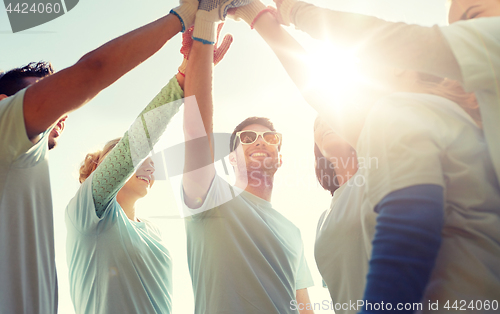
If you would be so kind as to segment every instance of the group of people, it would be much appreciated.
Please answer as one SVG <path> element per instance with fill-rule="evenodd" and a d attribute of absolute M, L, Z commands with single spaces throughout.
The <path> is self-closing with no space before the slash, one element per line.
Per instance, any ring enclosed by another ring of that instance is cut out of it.
<path fill-rule="evenodd" d="M 500 0 L 450 0 L 449 27 L 427 27 L 389 22 L 368 16 L 330 10 L 297 0 L 275 0 L 277 7 L 267 7 L 258 0 L 183 0 L 168 15 L 111 41 L 82 57 L 76 64 L 55 74 L 49 63 L 36 63 L 6 72 L 0 79 L 0 234 L 0 305 L 2 313 L 57 313 L 57 298 L 52 205 L 47 156 L 50 149 L 56 147 L 68 114 L 86 104 L 102 90 L 156 52 L 178 32 L 183 32 L 183 62 L 178 72 L 140 114 L 123 137 L 109 141 L 102 150 L 87 155 L 80 169 L 80 187 L 66 208 L 67 250 L 71 295 L 77 313 L 171 313 L 172 278 L 171 257 L 156 226 L 136 213 L 136 201 L 146 196 L 154 181 L 155 164 L 148 155 L 180 107 L 184 105 L 185 160 L 181 194 L 186 217 L 187 253 L 195 301 L 195 313 L 313 313 L 307 289 L 313 285 L 299 229 L 271 206 L 274 176 L 281 166 L 282 135 L 266 117 L 251 117 L 236 125 L 228 144 L 236 181 L 231 185 L 217 175 L 214 165 L 212 74 L 214 63 L 220 62 L 233 40 L 229 35 L 216 47 L 222 19 L 242 19 L 268 43 L 308 104 L 320 113 L 314 125 L 315 170 L 319 183 L 332 194 L 331 207 L 319 219 L 315 248 L 316 264 L 335 304 L 364 300 L 361 308 L 336 308 L 336 313 L 415 312 L 447 312 L 456 302 L 470 312 L 497 312 L 500 299 L 500 30 Z M 303 47 L 281 26 L 291 24 L 315 38 L 357 47 L 358 55 L 366 63 L 370 78 L 378 84 L 360 85 L 356 98 L 342 103 L 311 84 Z M 358 167 L 357 162 L 341 162 L 354 158 L 377 158 L 377 167 Z M 347 184 L 362 175 L 364 185 Z M 405 307 L 418 302 L 422 307 Z"/>

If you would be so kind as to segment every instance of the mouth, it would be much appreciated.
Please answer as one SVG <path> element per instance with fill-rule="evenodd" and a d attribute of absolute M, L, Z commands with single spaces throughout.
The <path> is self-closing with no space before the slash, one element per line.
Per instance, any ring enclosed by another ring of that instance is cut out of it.
<path fill-rule="evenodd" d="M 264 152 L 255 152 L 251 154 L 250 153 L 250 157 L 270 157 L 270 155 L 268 153 Z"/>
<path fill-rule="evenodd" d="M 145 182 L 149 185 L 150 183 L 150 178 L 149 178 L 145 176 L 137 176 L 135 177 Z"/>

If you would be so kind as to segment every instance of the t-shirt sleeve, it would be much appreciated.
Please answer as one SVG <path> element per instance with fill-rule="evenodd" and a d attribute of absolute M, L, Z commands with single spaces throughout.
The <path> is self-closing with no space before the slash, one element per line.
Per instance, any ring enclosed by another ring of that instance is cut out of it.
<path fill-rule="evenodd" d="M 208 214 L 210 210 L 215 208 L 231 200 L 240 194 L 242 190 L 236 189 L 232 186 L 226 181 L 216 174 L 213 179 L 207 194 L 203 203 L 199 208 L 193 209 L 187 206 L 184 199 L 185 196 L 182 184 L 181 185 L 181 197 L 184 217 L 197 215 L 193 217 L 202 217 Z"/>
<path fill-rule="evenodd" d="M 500 78 L 500 17 L 493 17 L 457 22 L 441 28 L 441 31 L 448 42 L 457 61 L 460 67 L 463 79 L 463 84 L 466 91 L 471 92 L 483 89 L 488 89 L 497 84 Z"/>
<path fill-rule="evenodd" d="M 114 202 L 109 202 L 105 210 L 106 215 L 101 216 L 100 218 L 96 215 L 95 206 L 92 193 L 92 177 L 95 173 L 92 173 L 87 180 L 82 183 L 75 196 L 70 201 L 66 209 L 66 217 L 67 223 L 71 223 L 72 227 L 83 233 L 89 233 L 94 231 L 99 221 L 100 221 L 110 214 L 109 208 L 113 207 Z"/>
<path fill-rule="evenodd" d="M 446 145 L 446 139 L 451 132 L 435 112 L 428 107 L 421 104 L 415 98 L 416 93 L 409 96 L 392 96 L 381 100 L 372 110 L 368 116 L 358 142 L 358 166 L 365 175 L 366 185 L 365 192 L 372 208 L 391 192 L 410 186 L 424 184 L 434 184 L 444 187 L 445 185 L 440 159 L 443 149 Z"/>
<path fill-rule="evenodd" d="M 296 280 L 295 285 L 296 283 L 296 290 L 307 288 L 315 285 L 307 263 L 304 253 L 303 244 L 302 246 L 301 255 L 297 272 Z"/>
<path fill-rule="evenodd" d="M 23 105 L 24 96 L 26 89 L 23 89 L 14 95 L 1 101 L 0 102 L 0 145 L 1 149 L 0 158 L 0 163 L 4 165 L 12 163 L 17 157 L 26 152 L 35 145 L 29 140 L 27 135 L 24 122 Z"/>

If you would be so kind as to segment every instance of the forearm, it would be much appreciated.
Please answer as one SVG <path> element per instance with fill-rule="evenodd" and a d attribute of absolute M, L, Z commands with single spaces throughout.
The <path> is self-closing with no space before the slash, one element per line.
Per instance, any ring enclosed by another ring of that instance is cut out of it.
<path fill-rule="evenodd" d="M 264 13 L 254 24 L 255 29 L 267 43 L 276 55 L 286 71 L 301 93 L 308 104 L 321 114 L 325 121 L 328 121 L 331 127 L 350 143 L 355 148 L 358 135 L 360 129 L 359 124 L 363 122 L 363 117 L 358 110 L 351 111 L 351 106 L 343 103 L 339 104 L 340 100 L 330 93 L 311 84 L 312 81 L 310 65 L 306 61 L 308 57 L 305 50 L 276 20 L 270 13 Z"/>
<path fill-rule="evenodd" d="M 185 168 L 183 178 L 183 185 L 186 204 L 193 208 L 201 206 L 200 199 L 204 199 L 215 174 L 215 170 L 213 166 L 213 154 L 211 138 L 213 131 L 213 106 L 212 91 L 213 53 L 214 45 L 204 44 L 198 41 L 194 41 L 189 57 L 185 80 L 185 96 L 186 94 L 184 117 L 184 130 L 186 146 L 185 149 Z"/>
<path fill-rule="evenodd" d="M 377 218 L 376 233 L 373 242 L 373 248 L 364 296 L 364 301 L 372 304 L 391 303 L 393 308 L 399 303 L 406 303 L 413 304 L 421 301 L 437 257 L 441 241 L 441 232 L 443 224 L 443 187 L 436 185 L 417 185 L 392 192 L 387 196 L 374 208 L 380 214 Z M 378 312 L 366 306 L 362 313 L 373 313 Z M 402 312 L 412 312 L 407 310 Z"/>
<path fill-rule="evenodd" d="M 147 156 L 162 134 L 173 116 L 177 113 L 182 102 L 183 92 L 174 76 L 169 82 L 144 109 L 116 146 L 96 169 L 92 181 L 92 190 L 95 207 L 98 217 L 101 217 L 109 203 L 115 196 L 125 183 L 129 176 L 133 173 L 138 162 Z"/>
<path fill-rule="evenodd" d="M 413 70 L 427 73 L 442 77 L 446 77 L 457 80 L 461 80 L 461 73 L 457 62 L 448 44 L 437 26 L 429 27 L 399 23 L 388 22 L 374 17 L 358 14 L 330 10 L 299 1 L 292 10 L 291 20 L 297 28 L 318 39 L 327 40 L 351 47 L 357 47 L 360 58 L 369 61 L 380 63 L 399 68 Z"/>
<path fill-rule="evenodd" d="M 312 307 L 311 301 L 310 301 L 307 288 L 302 289 L 296 290 L 296 296 L 297 306 L 299 310 L 300 314 L 314 314 Z"/>
<path fill-rule="evenodd" d="M 27 133 L 30 138 L 44 131 L 56 122 L 61 116 L 82 106 L 115 81 L 148 58 L 161 48 L 169 39 L 181 30 L 180 20 L 175 16 L 170 14 L 162 18 L 113 40 L 85 55 L 74 65 L 42 80 L 28 88 L 25 97 L 25 118 Z"/>

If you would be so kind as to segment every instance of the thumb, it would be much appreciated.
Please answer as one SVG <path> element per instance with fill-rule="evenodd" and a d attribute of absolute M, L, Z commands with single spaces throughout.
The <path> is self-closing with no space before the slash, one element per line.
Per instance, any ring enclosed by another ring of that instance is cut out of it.
<path fill-rule="evenodd" d="M 214 65 L 217 65 L 223 58 L 230 47 L 233 41 L 233 36 L 230 34 L 226 34 L 224 37 L 222 42 L 220 46 L 214 50 Z"/>

